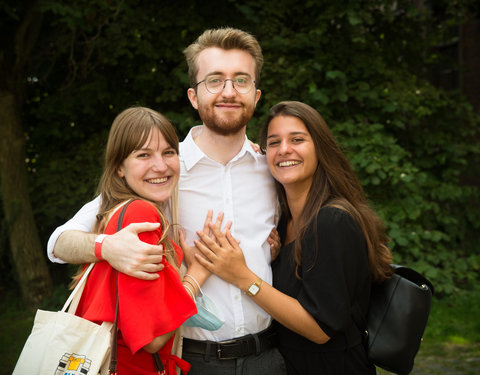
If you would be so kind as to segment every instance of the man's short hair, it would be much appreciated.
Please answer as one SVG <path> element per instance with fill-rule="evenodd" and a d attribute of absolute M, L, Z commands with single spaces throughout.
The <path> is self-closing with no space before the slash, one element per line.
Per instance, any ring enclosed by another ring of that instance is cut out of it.
<path fill-rule="evenodd" d="M 242 30 L 231 28 L 221 28 L 217 29 L 210 29 L 205 31 L 199 36 L 195 42 L 190 45 L 183 51 L 187 60 L 190 83 L 192 88 L 197 82 L 197 75 L 198 71 L 197 60 L 200 53 L 207 48 L 216 47 L 226 50 L 237 49 L 244 51 L 250 54 L 255 61 L 255 77 L 256 85 L 259 84 L 261 70 L 263 65 L 263 56 L 260 45 L 254 36 Z"/>

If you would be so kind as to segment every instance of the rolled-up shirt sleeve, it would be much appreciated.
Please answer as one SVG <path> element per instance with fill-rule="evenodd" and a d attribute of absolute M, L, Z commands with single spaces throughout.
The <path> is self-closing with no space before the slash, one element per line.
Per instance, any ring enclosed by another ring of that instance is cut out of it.
<path fill-rule="evenodd" d="M 58 238 L 64 231 L 75 230 L 87 232 L 91 232 L 96 219 L 96 216 L 100 207 L 101 197 L 99 196 L 86 204 L 69 220 L 64 224 L 56 228 L 49 238 L 47 245 L 47 255 L 51 262 L 56 263 L 65 264 L 66 262 L 54 255 L 54 250 L 55 244 Z"/>

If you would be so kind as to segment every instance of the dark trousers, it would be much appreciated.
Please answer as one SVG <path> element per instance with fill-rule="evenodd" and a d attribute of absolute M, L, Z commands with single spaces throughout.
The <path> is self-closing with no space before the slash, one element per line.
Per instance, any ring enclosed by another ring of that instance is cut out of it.
<path fill-rule="evenodd" d="M 257 355 L 252 355 L 240 358 L 227 360 L 220 360 L 215 357 L 208 356 L 206 359 L 206 355 L 183 352 L 182 358 L 192 365 L 188 375 L 286 375 L 286 367 L 283 358 L 277 348 L 272 348 Z"/>

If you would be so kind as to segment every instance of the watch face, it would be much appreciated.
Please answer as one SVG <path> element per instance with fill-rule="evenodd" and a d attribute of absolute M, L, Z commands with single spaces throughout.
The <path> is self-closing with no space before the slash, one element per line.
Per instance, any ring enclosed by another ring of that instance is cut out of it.
<path fill-rule="evenodd" d="M 260 288 L 255 284 L 254 284 L 250 286 L 249 291 L 252 295 L 253 295 L 257 294 Z"/>

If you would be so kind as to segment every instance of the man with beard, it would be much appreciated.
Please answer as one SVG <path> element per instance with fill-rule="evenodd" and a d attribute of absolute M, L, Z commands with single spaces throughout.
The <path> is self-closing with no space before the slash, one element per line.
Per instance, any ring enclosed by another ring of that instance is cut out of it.
<path fill-rule="evenodd" d="M 269 235 L 276 222 L 277 201 L 274 185 L 263 156 L 255 152 L 246 137 L 246 128 L 261 94 L 258 86 L 263 60 L 260 46 L 253 36 L 241 30 L 226 28 L 206 31 L 184 51 L 188 63 L 191 86 L 188 90 L 188 97 L 193 107 L 197 109 L 203 125 L 192 128 L 180 147 L 181 171 L 179 185 L 178 221 L 185 233 L 186 243 L 192 245 L 196 237 L 196 231 L 202 228 L 207 210 L 213 210 L 213 215 L 224 214 L 224 222 L 232 221 L 231 233 L 240 241 L 249 267 L 267 283 L 272 283 Z M 285 374 L 284 362 L 275 346 L 270 316 L 249 299 L 262 286 L 253 279 L 251 288 L 246 293 L 216 277 L 210 276 L 205 269 L 205 279 L 190 281 L 188 285 L 198 293 L 197 282 L 203 285 L 203 292 L 213 301 L 226 321 L 218 330 L 211 331 L 195 327 L 184 327 L 183 358 L 193 365 L 190 374 Z M 50 238 L 48 246 L 49 258 L 55 262 L 85 263 L 98 260 L 95 253 L 121 272 L 146 280 L 156 278 L 163 249 L 138 241 L 137 233 L 154 229 L 153 224 L 134 224 L 115 234 L 106 237 L 88 233 L 95 218 L 99 203 L 98 198 L 83 207 L 71 220 L 56 230 Z"/>

